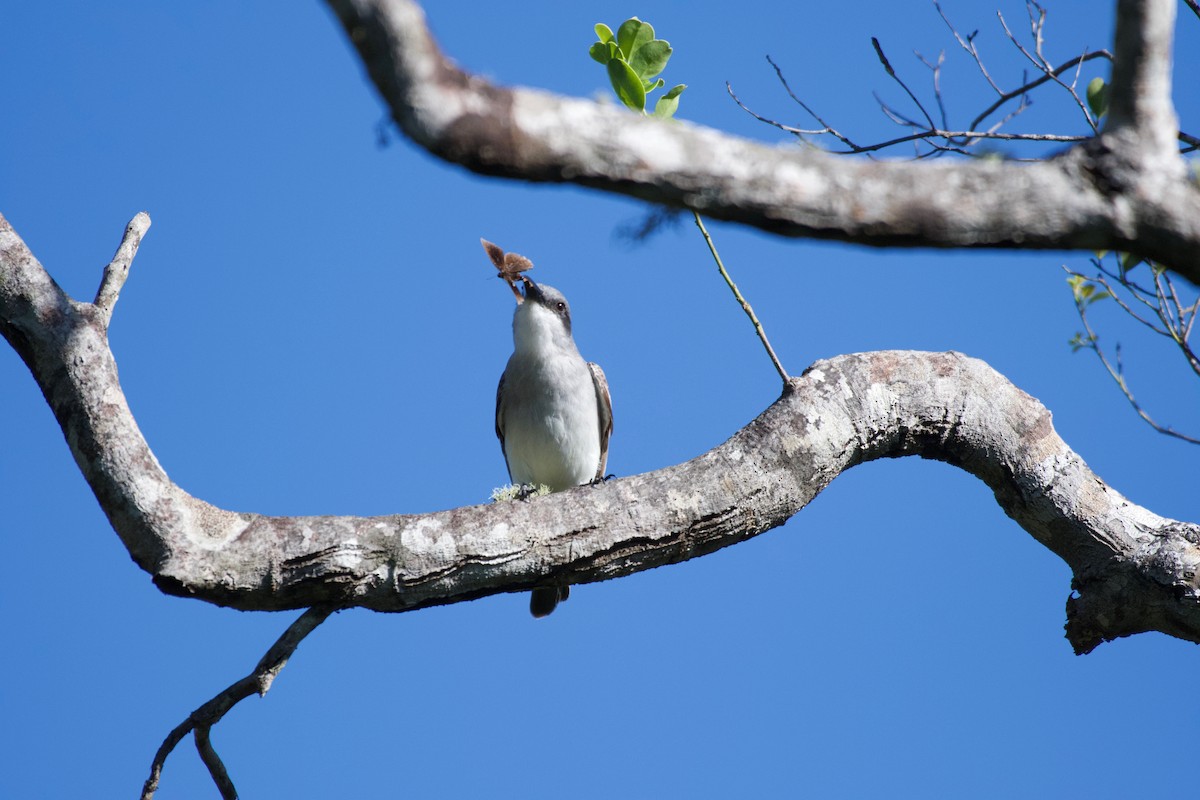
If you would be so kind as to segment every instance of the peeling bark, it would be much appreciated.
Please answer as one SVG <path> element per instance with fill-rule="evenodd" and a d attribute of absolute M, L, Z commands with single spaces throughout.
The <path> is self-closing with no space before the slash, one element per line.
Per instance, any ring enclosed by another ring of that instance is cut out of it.
<path fill-rule="evenodd" d="M 1007 515 L 1069 564 L 1075 575 L 1066 633 L 1082 653 L 1106 640 L 1151 629 L 1200 642 L 1200 526 L 1162 518 L 1128 501 L 1098 478 L 1054 431 L 1048 410 L 983 362 L 959 354 L 890 351 L 842 356 L 818 363 L 787 383 L 782 397 L 725 443 L 685 464 L 531 500 L 417 515 L 277 517 L 223 510 L 190 495 L 171 481 L 146 444 L 126 403 L 107 341 L 108 315 L 95 305 L 72 300 L 53 282 L 5 219 L 0 216 L 0 331 L 24 359 L 53 410 L 79 467 L 134 560 L 167 592 L 247 610 L 275 610 L 319 605 L 404 611 L 554 583 L 591 583 L 698 557 L 784 524 L 844 470 L 873 459 L 915 455 L 956 465 L 988 484 Z M 116 297 L 107 280 L 100 296 L 110 309 Z"/>

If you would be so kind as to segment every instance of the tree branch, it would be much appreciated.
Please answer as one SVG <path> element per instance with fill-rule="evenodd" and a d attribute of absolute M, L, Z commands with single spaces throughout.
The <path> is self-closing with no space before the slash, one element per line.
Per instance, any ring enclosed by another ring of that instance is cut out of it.
<path fill-rule="evenodd" d="M 1160 517 L 1126 500 L 1100 480 L 1054 432 L 1048 410 L 982 362 L 954 353 L 883 352 L 843 356 L 813 365 L 802 377 L 789 379 L 782 397 L 724 444 L 686 463 L 658 471 L 523 502 L 468 507 L 427 514 L 372 517 L 276 517 L 223 510 L 189 495 L 168 478 L 142 437 L 121 391 L 102 316 L 93 305 L 74 302 L 52 281 L 8 223 L 0 216 L 0 332 L 15 346 L 50 404 L 81 470 L 133 559 L 167 592 L 250 611 L 329 605 L 403 611 L 544 585 L 594 582 L 695 558 L 784 524 L 844 470 L 869 460 L 914 455 L 953 463 L 987 483 L 1004 512 L 1071 566 L 1075 574 L 1067 631 L 1074 648 L 1084 653 L 1105 640 L 1151 629 L 1200 642 L 1200 527 Z"/>
<path fill-rule="evenodd" d="M 211 727 L 239 702 L 254 694 L 264 696 L 299 644 L 336 609 L 331 606 L 309 608 L 291 624 L 260 660 L 252 672 L 234 683 L 192 712 L 187 719 L 169 733 L 153 759 L 150 776 L 145 783 L 141 796 L 142 800 L 151 800 L 157 790 L 166 760 L 177 745 L 189 732 L 193 732 L 197 750 L 223 798 L 236 800 L 237 792 L 222 762 L 211 743 L 210 735 Z"/>
<path fill-rule="evenodd" d="M 1139 145 L 1131 150 L 1148 163 L 1141 166 L 1180 176 L 1185 175 L 1185 163 L 1177 156 L 1178 123 L 1171 97 L 1172 48 L 1177 0 L 1119 0 L 1117 7 L 1117 24 L 1107 123 L 1104 132 L 1113 137 L 1132 137 Z"/>
<path fill-rule="evenodd" d="M 109 322 L 120 292 L 128 276 L 128 271 L 136 254 L 141 242 L 151 223 L 149 216 L 144 212 L 139 212 L 128 224 L 121 242 L 112 260 L 104 270 L 101 283 L 93 303 L 102 316 L 106 327 Z"/>
<path fill-rule="evenodd" d="M 480 173 L 535 181 L 576 183 L 697 211 L 710 217 L 744 223 L 784 235 L 844 240 L 874 246 L 988 247 L 992 248 L 1117 250 L 1145 255 L 1200 284 L 1200 190 L 1186 179 L 1178 153 L 1155 155 L 1153 175 L 1126 166 L 1147 161 L 1135 151 L 1147 144 L 1137 137 L 1112 136 L 1101 142 L 1090 141 L 1048 161 L 1030 164 L 1003 162 L 922 163 L 840 160 L 811 149 L 771 147 L 689 124 L 635 118 L 618 108 L 522 88 L 502 88 L 461 70 L 442 54 L 426 27 L 421 9 L 409 0 L 329 0 L 401 130 L 431 153 Z M 1155 108 L 1154 125 L 1163 121 L 1159 62 L 1170 53 L 1169 23 L 1164 32 L 1162 7 L 1174 0 L 1124 0 L 1122 8 L 1146 9 L 1142 15 L 1122 12 L 1116 53 L 1141 53 L 1140 47 L 1166 48 L 1166 54 L 1133 60 L 1146 68 L 1124 67 L 1126 75 L 1156 75 L 1153 80 L 1127 78 L 1113 86 L 1114 95 L 1151 85 L 1156 100 L 1129 109 Z M 1152 32 L 1143 36 L 1136 27 L 1144 23 Z"/>

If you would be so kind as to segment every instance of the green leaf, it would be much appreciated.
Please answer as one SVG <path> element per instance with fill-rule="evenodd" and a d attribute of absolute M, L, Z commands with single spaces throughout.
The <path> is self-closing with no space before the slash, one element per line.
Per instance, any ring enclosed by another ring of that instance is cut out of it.
<path fill-rule="evenodd" d="M 627 107 L 638 112 L 644 112 L 646 99 L 644 87 L 641 80 L 629 65 L 622 60 L 615 58 L 608 62 L 607 69 L 610 81 L 616 94 Z"/>
<path fill-rule="evenodd" d="M 1140 264 L 1143 260 L 1141 257 L 1131 253 L 1122 253 L 1120 256 L 1120 267 L 1122 274 L 1129 271 Z"/>
<path fill-rule="evenodd" d="M 658 100 L 655 106 L 654 117 L 662 119 L 668 119 L 673 117 L 677 110 L 679 105 L 679 95 L 686 89 L 686 85 L 681 84 L 674 87 L 661 97 Z"/>
<path fill-rule="evenodd" d="M 1086 97 L 1088 105 L 1094 114 L 1098 117 L 1102 116 L 1107 112 L 1108 94 L 1108 88 L 1103 78 L 1095 77 L 1089 83 L 1086 92 Z"/>
<path fill-rule="evenodd" d="M 1083 333 L 1077 332 L 1068 343 L 1071 348 L 1073 353 L 1083 349 L 1095 349 L 1095 339 L 1089 336 L 1085 336 Z"/>
<path fill-rule="evenodd" d="M 662 99 L 676 99 L 688 86 L 684 84 L 680 84 L 675 86 L 666 93 Z"/>
<path fill-rule="evenodd" d="M 632 17 L 621 24 L 616 35 L 617 42 L 626 60 L 630 59 L 635 50 L 654 39 L 654 29 L 649 23 L 645 23 L 636 17 Z"/>
<path fill-rule="evenodd" d="M 594 27 L 595 32 L 599 41 L 603 43 L 613 40 L 614 36 L 612 30 L 606 25 L 602 23 L 597 23 Z"/>
<path fill-rule="evenodd" d="M 653 116 L 660 119 L 669 119 L 673 117 L 678 108 L 679 102 L 677 97 L 673 98 L 668 98 L 665 95 L 657 100 L 655 107 Z"/>
<path fill-rule="evenodd" d="M 589 55 L 596 61 L 601 64 L 607 64 L 610 59 L 610 51 L 609 44 L 604 42 L 594 42 L 589 49 Z"/>
<path fill-rule="evenodd" d="M 660 88 L 664 85 L 664 80 L 660 78 L 656 81 L 652 82 L 644 81 L 643 83 L 644 89 L 647 94 Z"/>
<path fill-rule="evenodd" d="M 637 47 L 628 60 L 630 65 L 643 81 L 649 81 L 663 72 L 672 53 L 672 49 L 667 41 L 655 39 Z"/>

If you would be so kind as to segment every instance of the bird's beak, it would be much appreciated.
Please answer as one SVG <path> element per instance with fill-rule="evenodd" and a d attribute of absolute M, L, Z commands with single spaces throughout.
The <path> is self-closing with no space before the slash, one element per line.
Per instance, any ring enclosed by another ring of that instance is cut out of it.
<path fill-rule="evenodd" d="M 522 275 L 521 278 L 525 287 L 524 294 L 526 300 L 532 299 L 536 302 L 540 302 L 543 297 L 542 291 L 537 284 L 526 276 Z"/>

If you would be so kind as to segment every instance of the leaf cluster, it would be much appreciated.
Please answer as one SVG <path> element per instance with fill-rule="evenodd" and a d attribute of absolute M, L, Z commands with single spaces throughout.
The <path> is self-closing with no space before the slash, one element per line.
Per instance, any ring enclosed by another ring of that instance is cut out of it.
<path fill-rule="evenodd" d="M 653 26 L 633 16 L 621 24 L 615 34 L 606 24 L 598 23 L 594 27 L 598 40 L 589 47 L 589 55 L 596 61 L 605 66 L 614 92 L 630 110 L 646 114 L 647 94 L 665 86 L 665 81 L 660 77 L 672 53 L 672 48 L 667 41 L 655 38 Z M 652 116 L 665 119 L 673 117 L 678 108 L 680 95 L 687 86 L 679 83 L 657 99 Z"/>

